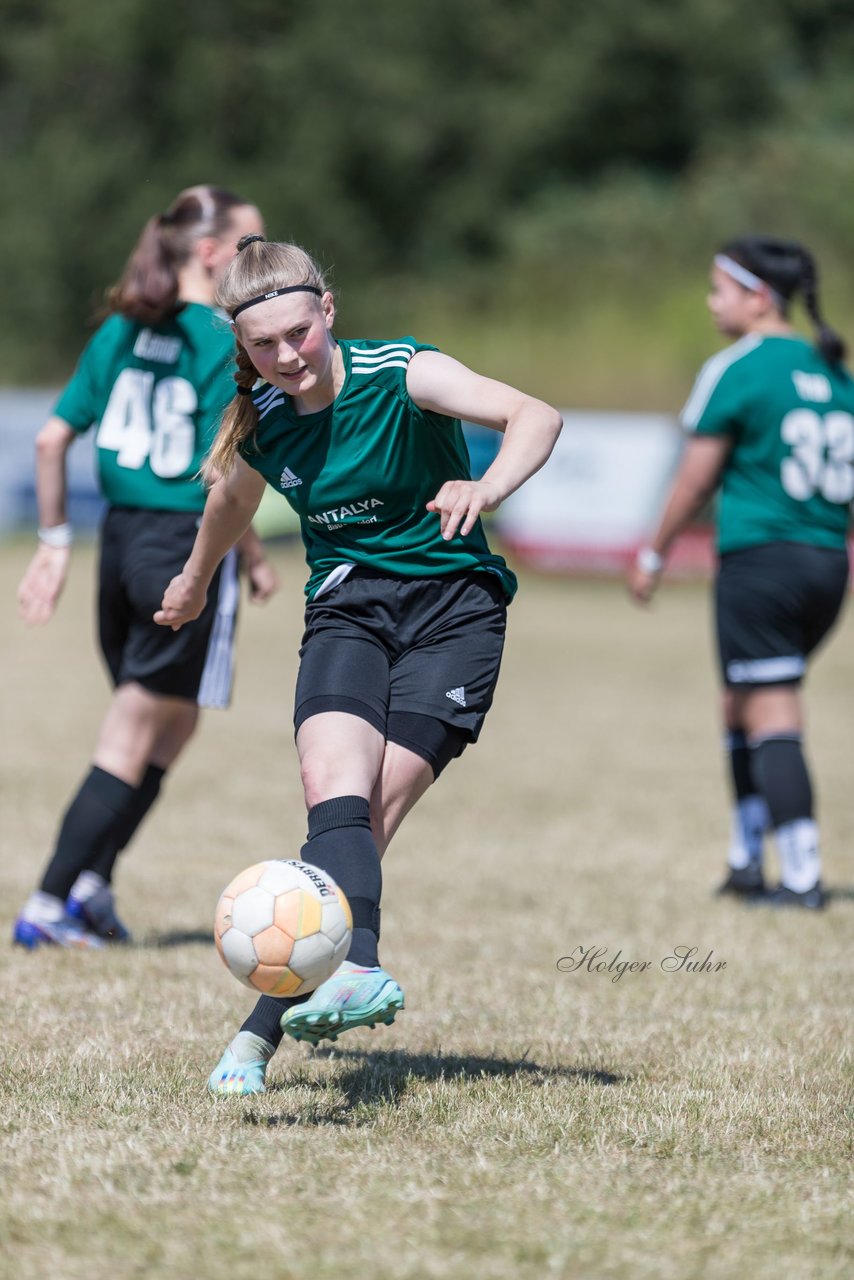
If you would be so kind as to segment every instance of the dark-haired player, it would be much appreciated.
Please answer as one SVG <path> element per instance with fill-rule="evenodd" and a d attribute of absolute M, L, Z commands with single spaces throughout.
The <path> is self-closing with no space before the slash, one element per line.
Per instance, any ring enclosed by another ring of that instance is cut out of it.
<path fill-rule="evenodd" d="M 836 622 L 850 580 L 846 539 L 854 487 L 854 383 L 843 363 L 846 345 L 821 317 L 815 259 L 802 244 L 753 234 L 727 243 L 714 258 L 708 307 L 719 330 L 737 341 L 704 364 L 681 416 L 690 436 L 659 526 L 629 572 L 629 588 L 639 601 L 648 601 L 656 589 L 664 559 L 681 530 L 719 487 L 718 568 L 715 593 L 719 656 L 724 687 L 723 708 L 735 801 L 728 874 L 719 890 L 776 906 L 823 907 L 818 831 L 810 775 L 803 755 L 801 686 L 810 656 Z M 767 825 L 774 831 L 781 881 L 774 891 L 765 891 L 761 847 Z M 817 332 L 814 345 L 795 331 L 788 316 L 793 298 L 800 297 Z"/>

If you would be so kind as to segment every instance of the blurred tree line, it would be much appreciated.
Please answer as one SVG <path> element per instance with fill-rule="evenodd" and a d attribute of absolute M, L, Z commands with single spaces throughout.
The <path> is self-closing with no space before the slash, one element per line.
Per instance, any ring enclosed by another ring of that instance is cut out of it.
<path fill-rule="evenodd" d="M 663 404 L 674 381 L 711 346 L 701 304 L 708 256 L 721 239 L 750 228 L 800 236 L 814 247 L 825 270 L 831 316 L 842 327 L 854 308 L 846 295 L 849 247 L 854 241 L 851 74 L 854 67 L 854 0 L 602 0 L 584 7 L 561 0 L 434 0 L 296 5 L 283 0 L 0 0 L 0 139 L 5 194 L 0 211 L 0 268 L 4 284 L 0 378 L 6 382 L 58 382 L 70 369 L 101 291 L 116 276 L 143 222 L 189 183 L 213 180 L 260 204 L 271 235 L 296 239 L 318 254 L 339 287 L 342 332 L 419 333 L 493 373 L 519 379 L 560 402 Z"/>

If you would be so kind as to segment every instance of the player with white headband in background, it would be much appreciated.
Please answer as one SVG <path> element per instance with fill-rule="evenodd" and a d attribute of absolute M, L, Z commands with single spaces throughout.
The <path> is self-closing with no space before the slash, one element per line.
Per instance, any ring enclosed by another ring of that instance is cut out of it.
<path fill-rule="evenodd" d="M 704 364 L 680 418 L 689 438 L 657 529 L 628 572 L 628 587 L 638 602 L 647 603 L 656 591 L 667 554 L 682 531 L 719 489 L 715 606 L 727 749 L 734 797 L 728 872 L 718 891 L 772 906 L 820 908 L 825 904 L 813 788 L 803 749 L 802 683 L 810 656 L 832 628 L 842 607 L 849 581 L 847 542 L 850 503 L 854 497 L 854 383 L 844 364 L 845 344 L 821 317 L 815 259 L 802 244 L 761 235 L 746 235 L 725 245 L 714 257 L 708 306 L 718 330 L 736 341 Z M 780 885 L 768 891 L 763 872 L 763 840 L 768 827 L 774 831 L 780 866 Z M 789 318 L 790 302 L 799 294 L 817 333 L 812 345 L 793 328 Z"/>

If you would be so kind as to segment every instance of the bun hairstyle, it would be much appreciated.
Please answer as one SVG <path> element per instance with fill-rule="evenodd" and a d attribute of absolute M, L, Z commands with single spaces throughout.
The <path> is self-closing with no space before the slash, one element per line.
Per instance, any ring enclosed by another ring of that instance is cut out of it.
<path fill-rule="evenodd" d="M 222 188 L 209 185 L 199 185 L 183 190 L 165 212 L 152 217 L 146 224 L 119 280 L 107 292 L 107 310 L 143 324 L 157 326 L 176 310 L 179 285 L 178 271 L 189 259 L 198 240 L 205 236 L 224 237 L 228 230 L 234 209 L 247 206 L 247 201 Z"/>
<path fill-rule="evenodd" d="M 800 243 L 752 233 L 731 241 L 721 248 L 721 252 L 768 284 L 780 298 L 782 314 L 787 314 L 789 301 L 799 292 L 816 331 L 816 346 L 825 359 L 832 363 L 839 363 L 845 359 L 847 348 L 843 339 L 824 320 L 821 314 L 818 295 L 818 269 L 812 253 Z"/>
<path fill-rule="evenodd" d="M 216 303 L 233 318 L 247 306 L 284 292 L 305 291 L 320 296 L 330 291 L 322 269 L 308 252 L 296 244 L 264 240 L 264 236 L 248 235 L 238 242 L 238 252 L 229 264 L 218 287 Z M 258 421 L 258 412 L 250 394 L 259 375 L 240 339 L 238 330 L 235 325 L 236 350 L 234 379 L 237 393 L 224 412 L 218 432 L 202 469 L 203 478 L 209 483 L 231 471 L 239 446 L 254 435 Z"/>

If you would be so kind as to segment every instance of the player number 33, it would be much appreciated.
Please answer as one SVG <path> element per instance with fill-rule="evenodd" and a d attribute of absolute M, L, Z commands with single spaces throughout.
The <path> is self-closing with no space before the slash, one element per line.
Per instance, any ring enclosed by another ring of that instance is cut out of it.
<path fill-rule="evenodd" d="M 123 370 L 115 383 L 99 427 L 97 443 L 100 448 L 117 452 L 117 465 L 133 470 L 139 470 L 147 460 L 154 475 L 168 479 L 183 475 L 193 464 L 196 433 L 193 415 L 198 405 L 197 393 L 191 383 L 181 377 L 168 377 L 156 382 L 151 371 L 127 368 Z"/>
<path fill-rule="evenodd" d="M 783 461 L 781 467 L 781 483 L 788 496 L 800 501 L 806 501 L 818 493 L 828 502 L 846 504 L 854 500 L 854 416 L 844 411 L 832 411 L 824 415 L 810 409 L 796 409 L 785 415 L 781 425 L 782 440 L 792 448 L 792 454 Z"/>

